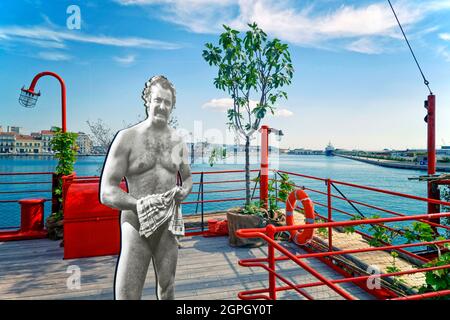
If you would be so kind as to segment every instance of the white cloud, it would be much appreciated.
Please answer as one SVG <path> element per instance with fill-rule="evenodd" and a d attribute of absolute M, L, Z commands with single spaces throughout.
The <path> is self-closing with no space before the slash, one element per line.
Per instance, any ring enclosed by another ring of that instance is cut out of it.
<path fill-rule="evenodd" d="M 218 98 L 216 99 L 212 99 L 202 105 L 202 109 L 205 109 L 218 112 L 226 112 L 228 109 L 233 108 L 233 99 L 229 98 Z M 293 112 L 285 108 L 281 108 L 277 107 L 274 112 L 274 117 L 289 117 L 294 115 Z M 250 100 L 250 108 L 253 109 L 256 107 L 258 102 L 255 100 Z M 268 116 L 273 116 L 269 110 L 267 113 Z"/>
<path fill-rule="evenodd" d="M 214 33 L 221 30 L 221 23 L 218 21 L 228 21 L 232 20 L 235 14 L 230 8 L 237 4 L 238 0 L 116 0 L 114 1 L 125 6 L 136 5 L 146 6 L 157 5 L 162 5 L 158 10 L 157 17 L 169 22 L 182 26 L 195 33 Z"/>
<path fill-rule="evenodd" d="M 374 42 L 369 46 L 366 39 L 370 37 L 384 37 L 390 39 L 397 39 L 401 37 L 397 24 L 388 4 L 384 0 L 369 4 L 344 5 L 328 10 L 319 10 L 317 5 L 298 7 L 300 1 L 284 0 L 211 0 L 114 0 L 123 5 L 159 5 L 163 12 L 161 18 L 172 23 L 180 25 L 192 32 L 199 33 L 218 33 L 222 31 L 222 24 L 227 24 L 239 30 L 247 29 L 247 23 L 256 21 L 262 29 L 271 35 L 297 45 L 322 48 L 339 47 L 349 50 L 372 54 L 384 52 L 382 45 Z M 414 1 L 398 0 L 393 3 L 400 20 L 406 29 L 413 27 L 431 12 L 450 8 L 450 1 L 446 0 L 438 1 Z M 337 39 L 345 40 L 343 44 L 332 41 Z M 383 46 L 389 45 L 385 40 Z"/>
<path fill-rule="evenodd" d="M 284 118 L 293 116 L 294 114 L 293 112 L 287 109 L 283 108 L 277 108 L 274 113 L 275 113 L 274 116 L 277 117 L 282 117 Z"/>
<path fill-rule="evenodd" d="M 131 47 L 151 49 L 161 49 L 168 50 L 181 48 L 178 44 L 145 38 L 133 37 L 116 37 L 101 35 L 91 35 L 74 31 L 69 32 L 47 27 L 37 26 L 23 27 L 13 26 L 0 27 L 0 34 L 2 37 L 6 37 L 10 40 L 27 41 L 31 44 L 36 44 L 36 41 L 44 41 L 54 47 L 63 46 L 65 41 L 69 41 L 93 44 L 109 46 L 126 47 Z"/>
<path fill-rule="evenodd" d="M 437 49 L 437 54 L 444 58 L 445 61 L 450 62 L 450 52 L 447 47 L 443 46 L 439 46 Z"/>
<path fill-rule="evenodd" d="M 226 112 L 227 109 L 233 108 L 233 99 L 229 98 L 219 98 L 217 99 L 213 99 L 209 101 L 202 105 L 203 110 L 204 109 L 208 109 L 214 111 L 222 112 Z M 250 108 L 253 109 L 256 107 L 258 102 L 255 100 L 250 100 Z"/>
<path fill-rule="evenodd" d="M 346 48 L 350 51 L 367 54 L 377 54 L 382 53 L 383 49 L 377 46 L 371 39 L 367 38 L 362 38 L 360 39 L 355 41 L 349 44 Z"/>
<path fill-rule="evenodd" d="M 202 109 L 206 109 L 214 111 L 222 112 L 226 112 L 226 110 L 233 107 L 233 100 L 230 98 L 220 98 L 218 99 L 213 99 L 209 101 L 202 105 Z"/>
<path fill-rule="evenodd" d="M 441 33 L 440 35 L 439 33 L 439 38 L 446 41 L 450 41 L 450 33 Z"/>
<path fill-rule="evenodd" d="M 115 61 L 119 64 L 124 66 L 128 66 L 134 63 L 136 59 L 136 56 L 131 54 L 121 57 L 113 57 L 114 61 Z"/>
<path fill-rule="evenodd" d="M 427 3 L 424 3 L 423 6 L 428 10 L 438 11 L 439 10 L 450 9 L 450 0 L 438 0 L 434 1 L 427 1 Z"/>
<path fill-rule="evenodd" d="M 72 57 L 69 55 L 63 53 L 52 51 L 44 51 L 38 53 L 37 56 L 38 57 L 45 60 L 56 61 L 66 61 L 71 59 Z"/>
<path fill-rule="evenodd" d="M 318 46 L 330 40 L 375 36 L 396 37 L 398 33 L 398 27 L 392 13 L 385 2 L 357 6 L 343 5 L 336 9 L 325 12 L 315 12 L 314 7 L 308 7 L 301 9 L 296 9 L 288 6 L 288 2 L 277 4 L 271 0 L 260 0 L 249 2 L 244 0 L 240 2 L 241 14 L 233 21 L 233 25 L 242 29 L 247 21 L 256 21 L 262 29 L 275 36 L 298 45 L 309 46 Z M 419 21 L 423 18 L 423 12 L 416 7 L 409 5 L 404 1 L 399 1 L 397 5 L 398 16 L 405 27 Z"/>

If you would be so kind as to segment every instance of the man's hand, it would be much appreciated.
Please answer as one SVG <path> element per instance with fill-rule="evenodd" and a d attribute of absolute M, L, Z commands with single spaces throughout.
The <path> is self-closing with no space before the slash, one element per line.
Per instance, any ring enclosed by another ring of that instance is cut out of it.
<path fill-rule="evenodd" d="M 181 187 L 179 187 L 176 192 L 174 196 L 175 202 L 176 204 L 180 204 L 187 196 L 187 190 Z"/>

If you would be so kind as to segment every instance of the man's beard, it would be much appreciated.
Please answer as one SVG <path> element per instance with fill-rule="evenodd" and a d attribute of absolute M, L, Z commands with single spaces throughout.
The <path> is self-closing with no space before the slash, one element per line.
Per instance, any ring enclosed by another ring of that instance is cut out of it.
<path fill-rule="evenodd" d="M 163 113 L 156 113 L 153 115 L 152 122 L 156 125 L 160 126 L 164 126 L 168 125 L 169 120 L 169 116 Z"/>
<path fill-rule="evenodd" d="M 159 126 L 168 125 L 169 121 L 170 113 L 169 114 L 165 114 L 164 112 L 153 111 L 153 113 L 152 117 L 149 111 L 149 108 L 145 108 L 145 111 L 148 119 L 149 118 L 151 117 L 152 123 L 153 123 Z M 157 117 L 157 115 L 160 115 L 160 117 Z"/>

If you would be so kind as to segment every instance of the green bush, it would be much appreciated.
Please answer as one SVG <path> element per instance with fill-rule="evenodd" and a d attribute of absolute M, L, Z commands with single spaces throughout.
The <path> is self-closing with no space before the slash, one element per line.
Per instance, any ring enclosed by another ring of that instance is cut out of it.
<path fill-rule="evenodd" d="M 450 268 L 445 268 L 443 269 L 435 270 L 426 272 L 425 276 L 426 278 L 426 283 L 419 290 L 420 293 L 434 292 L 444 290 L 448 290 L 450 287 Z M 450 263 L 450 253 L 445 253 L 434 260 L 424 265 L 424 267 L 431 267 L 449 265 Z M 438 299 L 448 299 L 450 298 L 447 296 L 435 298 Z"/>
<path fill-rule="evenodd" d="M 58 181 L 57 185 L 55 189 L 55 194 L 58 200 L 58 203 L 62 204 L 62 176 L 72 174 L 74 170 L 74 165 L 76 158 L 78 147 L 76 143 L 77 134 L 70 132 L 62 132 L 60 128 L 57 128 L 55 133 L 50 143 L 52 149 L 55 153 L 55 158 L 58 159 L 58 163 L 55 172 L 58 176 Z M 62 218 L 63 214 L 62 209 L 57 212 L 52 213 L 58 220 Z"/>

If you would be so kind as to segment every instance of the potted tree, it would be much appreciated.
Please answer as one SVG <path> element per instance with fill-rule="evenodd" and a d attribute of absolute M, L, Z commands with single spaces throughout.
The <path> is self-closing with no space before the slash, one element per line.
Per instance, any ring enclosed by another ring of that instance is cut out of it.
<path fill-rule="evenodd" d="M 225 31 L 219 37 L 219 46 L 215 46 L 211 43 L 206 44 L 202 56 L 210 66 L 218 67 L 218 72 L 214 80 L 215 87 L 228 93 L 233 101 L 233 107 L 227 110 L 228 126 L 236 131 L 245 141 L 245 179 L 246 191 L 244 207 L 238 209 L 234 208 L 227 214 L 231 245 L 249 245 L 251 241 L 237 241 L 233 239 L 235 230 L 241 228 L 259 227 L 265 224 L 263 216 L 267 216 L 267 210 L 258 203 L 251 203 L 249 158 L 250 140 L 253 134 L 259 129 L 261 122 L 269 110 L 274 115 L 276 102 L 281 98 L 287 99 L 287 93 L 280 88 L 290 84 L 294 72 L 288 47 L 278 39 L 269 40 L 265 32 L 254 23 L 248 25 L 249 29 L 243 36 L 236 30 L 224 25 Z M 252 98 L 257 99 L 255 107 Z"/>
<path fill-rule="evenodd" d="M 258 238 L 240 238 L 236 236 L 235 231 L 239 229 L 264 227 L 268 224 L 272 224 L 276 226 L 285 225 L 286 221 L 285 211 L 278 205 L 279 201 L 285 202 L 291 191 L 294 190 L 294 183 L 289 178 L 287 174 L 278 174 L 279 185 L 275 186 L 275 180 L 270 180 L 268 187 L 268 205 L 266 209 L 260 201 L 251 202 L 248 206 L 233 208 L 228 210 L 227 215 L 229 234 L 229 242 L 231 246 L 259 246 L 264 244 L 264 241 Z M 286 233 L 275 234 L 275 239 L 289 239 Z M 252 180 L 257 182 L 259 177 Z"/>

